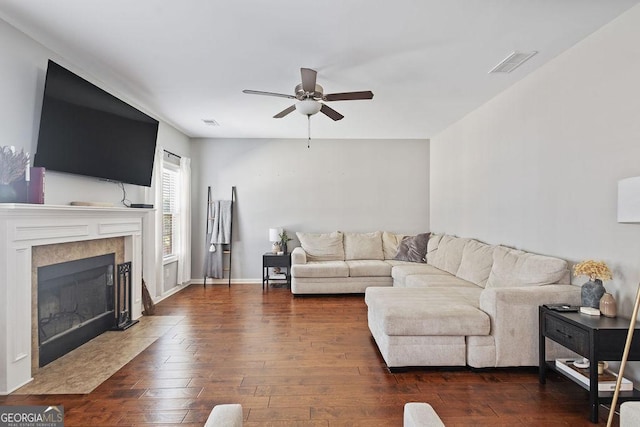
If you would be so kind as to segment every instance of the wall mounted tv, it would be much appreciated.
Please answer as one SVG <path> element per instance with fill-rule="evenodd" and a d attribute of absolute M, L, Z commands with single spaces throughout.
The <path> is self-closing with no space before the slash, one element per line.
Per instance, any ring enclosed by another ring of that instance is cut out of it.
<path fill-rule="evenodd" d="M 51 170 L 100 178 L 114 181 L 150 187 L 158 128 L 158 121 L 50 60 L 47 69 L 37 148 L 33 165 Z"/>

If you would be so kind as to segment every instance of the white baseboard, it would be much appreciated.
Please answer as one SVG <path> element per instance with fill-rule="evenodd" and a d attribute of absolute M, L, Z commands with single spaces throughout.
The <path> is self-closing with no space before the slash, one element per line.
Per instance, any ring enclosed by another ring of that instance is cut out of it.
<path fill-rule="evenodd" d="M 231 284 L 262 284 L 262 280 L 258 278 L 258 279 L 254 278 L 248 279 L 237 279 L 231 278 Z M 229 282 L 228 278 L 220 279 L 211 278 L 207 278 L 207 284 L 228 284 Z M 204 284 L 204 278 L 200 278 L 198 279 L 191 279 L 190 284 Z"/>
<path fill-rule="evenodd" d="M 152 299 L 155 305 L 156 304 L 174 294 L 185 288 L 191 284 L 192 282 L 176 286 L 167 291 L 161 295 L 154 298 L 152 298 Z"/>

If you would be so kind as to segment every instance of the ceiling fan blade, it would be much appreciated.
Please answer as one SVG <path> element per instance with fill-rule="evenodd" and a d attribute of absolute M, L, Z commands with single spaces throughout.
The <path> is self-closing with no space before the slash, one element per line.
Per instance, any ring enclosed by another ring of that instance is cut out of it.
<path fill-rule="evenodd" d="M 353 92 L 339 93 L 329 94 L 325 95 L 323 99 L 326 101 L 330 101 L 353 100 L 365 100 L 372 99 L 374 95 L 371 91 L 359 91 L 357 92 Z"/>
<path fill-rule="evenodd" d="M 335 121 L 341 120 L 344 116 L 336 111 L 325 104 L 323 104 L 320 111 Z"/>
<path fill-rule="evenodd" d="M 273 116 L 273 118 L 282 118 L 290 113 L 295 110 L 295 104 L 294 104 L 284 110 Z"/>
<path fill-rule="evenodd" d="M 302 86 L 303 90 L 310 93 L 315 92 L 316 86 L 317 73 L 315 70 L 307 68 L 301 68 L 301 72 Z"/>
<path fill-rule="evenodd" d="M 267 96 L 284 97 L 282 98 L 296 99 L 296 97 L 292 95 L 283 94 L 270 92 L 251 90 L 243 90 L 242 92 L 246 94 L 263 95 Z"/>

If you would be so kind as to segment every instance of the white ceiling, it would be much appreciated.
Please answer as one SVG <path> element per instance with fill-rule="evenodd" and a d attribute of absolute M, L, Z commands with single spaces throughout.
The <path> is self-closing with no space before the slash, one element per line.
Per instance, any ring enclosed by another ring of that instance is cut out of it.
<path fill-rule="evenodd" d="M 335 101 L 329 104 L 346 117 L 338 123 L 321 114 L 312 117 L 311 130 L 313 138 L 430 138 L 639 2 L 635 0 L 296 0 L 0 0 L 0 17 L 62 56 L 77 71 L 96 78 L 105 87 L 194 137 L 307 138 L 307 119 L 296 111 L 279 120 L 271 117 L 293 103 L 290 99 L 242 94 L 243 88 L 292 94 L 300 79 L 300 66 L 318 70 L 318 81 L 327 93 L 372 90 L 375 95 L 372 101 Z M 514 50 L 540 52 L 511 74 L 487 74 L 490 69 Z M 201 119 L 216 119 L 220 127 L 206 126 Z"/>

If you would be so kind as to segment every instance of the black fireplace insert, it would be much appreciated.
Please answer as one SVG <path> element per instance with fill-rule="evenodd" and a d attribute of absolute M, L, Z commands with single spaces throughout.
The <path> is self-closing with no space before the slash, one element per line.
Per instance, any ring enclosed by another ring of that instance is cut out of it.
<path fill-rule="evenodd" d="M 114 311 L 114 283 L 115 253 L 50 265 L 38 268 L 38 314 L 39 366 L 44 366 L 102 333 L 114 327 L 116 319 Z"/>

